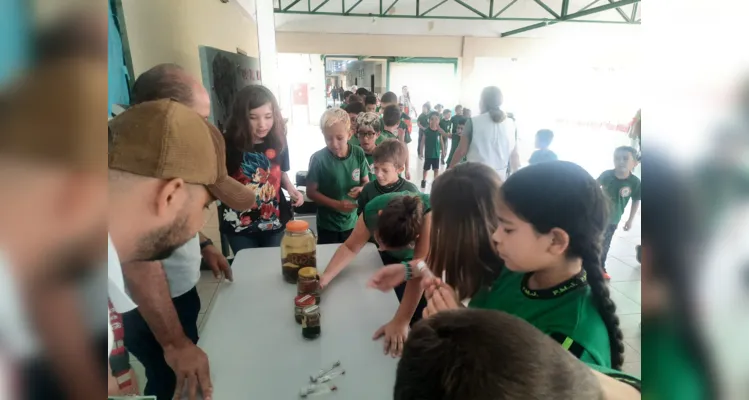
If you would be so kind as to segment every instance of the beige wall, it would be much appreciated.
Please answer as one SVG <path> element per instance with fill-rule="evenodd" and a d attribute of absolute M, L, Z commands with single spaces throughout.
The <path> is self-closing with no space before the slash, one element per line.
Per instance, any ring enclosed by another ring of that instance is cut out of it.
<path fill-rule="evenodd" d="M 136 76 L 155 65 L 162 63 L 177 63 L 199 79 L 202 79 L 199 46 L 209 46 L 235 53 L 239 47 L 252 57 L 258 57 L 257 28 L 255 23 L 236 2 L 224 3 L 217 0 L 122 0 L 122 5 L 126 30 L 134 72 Z M 202 231 L 218 246 L 220 242 L 217 213 L 215 205 L 210 209 L 211 217 Z"/>
<path fill-rule="evenodd" d="M 276 32 L 278 53 L 304 53 L 381 56 L 467 58 L 484 57 L 531 58 L 549 59 L 560 57 L 579 60 L 586 63 L 619 65 L 636 61 L 639 57 L 639 41 L 637 37 L 621 38 L 579 39 L 527 38 L 497 38 L 418 36 L 337 34 L 281 32 Z"/>
<path fill-rule="evenodd" d="M 200 62 L 198 46 L 205 45 L 233 52 L 239 47 L 252 57 L 258 57 L 257 28 L 255 23 L 236 2 L 224 3 L 217 0 L 122 0 L 126 31 L 135 75 L 139 74 L 159 63 L 170 62 L 179 64 L 197 77 L 201 77 Z"/>

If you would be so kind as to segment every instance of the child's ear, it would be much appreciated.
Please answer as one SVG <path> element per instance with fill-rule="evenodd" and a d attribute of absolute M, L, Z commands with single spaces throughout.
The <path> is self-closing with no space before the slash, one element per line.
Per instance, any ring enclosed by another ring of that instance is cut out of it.
<path fill-rule="evenodd" d="M 397 173 L 400 174 L 404 172 L 405 170 L 405 166 L 402 166 L 397 169 Z"/>
<path fill-rule="evenodd" d="M 382 210 L 379 210 L 378 212 L 378 216 L 380 216 L 382 214 Z"/>
<path fill-rule="evenodd" d="M 558 228 L 554 228 L 547 234 L 551 237 L 551 242 L 549 245 L 548 250 L 551 254 L 556 256 L 563 255 L 566 251 L 569 246 L 570 238 L 566 231 Z"/>

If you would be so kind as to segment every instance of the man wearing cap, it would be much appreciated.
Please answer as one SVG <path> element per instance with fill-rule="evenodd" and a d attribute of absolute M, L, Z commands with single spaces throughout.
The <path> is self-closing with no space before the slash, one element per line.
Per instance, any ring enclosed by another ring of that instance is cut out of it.
<path fill-rule="evenodd" d="M 138 304 L 138 308 L 122 314 L 124 328 L 124 345 L 144 366 L 147 379 L 145 394 L 169 399 L 173 394 L 176 381 L 175 373 L 191 377 L 200 365 L 208 363 L 206 356 L 196 345 L 198 341 L 198 318 L 201 307 L 196 287 L 200 277 L 201 258 L 210 266 L 217 278 L 223 273 L 228 280 L 232 279 L 229 263 L 208 238 L 200 233 L 173 252 L 171 256 L 161 261 L 134 262 L 123 265 L 123 273 L 127 287 Z M 141 74 L 134 83 L 132 93 L 132 104 L 170 98 L 190 107 L 206 120 L 210 113 L 210 101 L 208 93 L 200 83 L 176 64 L 160 64 Z"/>
<path fill-rule="evenodd" d="M 124 290 L 122 264 L 166 259 L 182 246 L 194 238 L 206 221 L 205 209 L 216 199 L 238 209 L 248 209 L 255 204 L 255 197 L 251 190 L 228 176 L 225 167 L 225 148 L 220 132 L 195 111 L 175 100 L 167 99 L 145 102 L 131 107 L 109 122 L 109 211 L 110 259 L 108 266 L 110 299 L 118 312 L 122 313 L 133 310 L 136 306 Z M 162 344 L 166 360 L 178 359 L 179 370 L 173 386 L 181 392 L 186 385 L 192 397 L 199 387 L 205 399 L 209 399 L 212 393 L 207 358 L 191 341 L 183 338 L 169 338 Z M 129 287 L 135 301 L 144 296 L 138 283 Z M 159 304 L 167 304 L 170 297 L 168 287 L 148 296 L 166 296 Z M 152 329 L 155 324 L 171 324 L 172 321 L 159 320 L 148 323 Z M 153 263 L 139 264 L 140 268 L 155 268 Z"/>

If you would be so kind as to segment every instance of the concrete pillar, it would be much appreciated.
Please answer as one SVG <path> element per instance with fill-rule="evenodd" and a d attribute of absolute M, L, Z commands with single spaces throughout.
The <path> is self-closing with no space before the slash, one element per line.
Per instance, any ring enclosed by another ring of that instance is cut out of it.
<path fill-rule="evenodd" d="M 279 99 L 279 90 L 277 53 L 275 31 L 273 1 L 260 0 L 255 2 L 258 44 L 260 64 L 261 80 L 262 84 L 268 88 Z"/>

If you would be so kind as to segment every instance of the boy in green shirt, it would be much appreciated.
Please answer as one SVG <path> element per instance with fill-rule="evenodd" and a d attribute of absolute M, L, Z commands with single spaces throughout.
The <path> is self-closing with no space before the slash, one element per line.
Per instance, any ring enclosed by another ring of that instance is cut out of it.
<path fill-rule="evenodd" d="M 617 229 L 630 198 L 633 200 L 629 217 L 623 227 L 626 232 L 631 228 L 641 201 L 641 180 L 631 173 L 637 164 L 637 153 L 635 149 L 629 146 L 623 146 L 616 149 L 614 153 L 614 160 L 615 168 L 602 173 L 597 180 L 609 200 L 609 223 L 604 235 L 601 258 L 601 265 L 604 271 L 604 276 L 607 280 L 611 278 L 606 271 L 605 263 L 614 233 Z"/>
<path fill-rule="evenodd" d="M 453 125 L 453 133 L 450 135 L 451 143 L 450 153 L 448 157 L 447 165 L 452 165 L 453 156 L 457 148 L 459 147 L 461 138 L 467 121 L 467 119 L 461 116 L 457 120 L 455 116 L 452 118 L 457 125 Z"/>
<path fill-rule="evenodd" d="M 596 367 L 592 368 L 576 359 L 555 342 L 527 322 L 506 313 L 488 310 L 462 309 L 440 312 L 416 324 L 408 336 L 397 370 L 393 400 L 439 399 L 483 400 L 488 399 L 541 399 L 558 400 L 641 399 L 641 380 L 613 370 Z"/>
<path fill-rule="evenodd" d="M 451 111 L 446 108 L 442 113 L 442 118 L 439 123 L 439 125 L 443 135 L 441 139 L 441 145 L 444 150 L 442 153 L 441 162 L 442 165 L 445 165 L 445 161 L 447 145 L 447 140 L 450 135 L 452 130 Z"/>
<path fill-rule="evenodd" d="M 365 112 L 370 112 L 375 113 L 377 109 L 377 97 L 373 94 L 369 94 L 364 98 Z"/>
<path fill-rule="evenodd" d="M 367 171 L 368 167 L 364 152 L 360 147 L 349 144 L 347 140 L 351 139 L 350 119 L 346 111 L 339 109 L 329 109 L 322 116 L 320 125 L 327 146 L 311 156 L 307 180 L 307 196 L 317 204 L 317 220 L 318 244 L 343 243 L 351 233 L 355 225 L 357 204 L 355 202 L 365 184 L 369 182 Z"/>
<path fill-rule="evenodd" d="M 405 160 L 408 158 L 407 149 L 403 143 L 396 140 L 387 140 L 382 143 L 374 150 L 373 161 L 375 176 L 363 189 L 358 198 L 358 213 L 361 214 L 364 210 L 368 202 L 381 195 L 389 193 L 406 191 L 410 192 L 419 193 L 419 189 L 412 183 L 404 179 L 400 175 L 404 169 Z"/>
<path fill-rule="evenodd" d="M 378 115 L 373 112 L 360 113 L 357 119 L 357 133 L 355 137 L 358 145 L 364 151 L 368 166 L 367 173 L 371 183 L 375 178 L 374 171 L 373 154 L 377 146 L 386 139 L 381 134 L 380 120 Z"/>
<path fill-rule="evenodd" d="M 422 106 L 422 113 L 418 116 L 417 120 L 417 124 L 419 128 L 418 139 L 418 154 L 421 159 L 424 156 L 422 152 L 421 145 L 423 138 L 424 131 L 429 127 L 429 115 L 431 112 L 431 104 L 428 102 Z"/>
<path fill-rule="evenodd" d="M 405 143 L 408 144 L 412 141 L 411 137 L 412 127 L 411 117 L 404 111 L 404 107 L 403 103 L 398 103 L 399 110 L 401 111 L 401 118 L 400 127 L 405 130 Z"/>
<path fill-rule="evenodd" d="M 384 128 L 381 136 L 385 136 L 388 138 L 395 138 L 407 145 L 406 137 L 405 136 L 407 131 L 403 127 L 402 114 L 401 109 L 394 105 L 389 105 L 383 109 L 382 121 Z M 406 150 L 405 169 L 405 179 L 410 180 L 409 161 L 408 152 Z"/>
<path fill-rule="evenodd" d="M 421 183 L 421 189 L 426 188 L 426 182 L 428 171 L 433 170 L 435 179 L 439 176 L 440 160 L 440 156 L 444 154 L 441 148 L 442 139 L 444 132 L 439 125 L 440 117 L 437 112 L 432 112 L 429 116 L 429 125 L 425 130 L 422 136 L 420 146 L 420 154 L 424 156 L 423 179 Z"/>
<path fill-rule="evenodd" d="M 364 112 L 365 108 L 363 103 L 354 102 L 349 104 L 346 110 L 350 120 L 350 124 L 351 138 L 348 143 L 359 147 L 360 145 L 357 134 L 358 132 L 357 120 L 359 115 Z"/>

